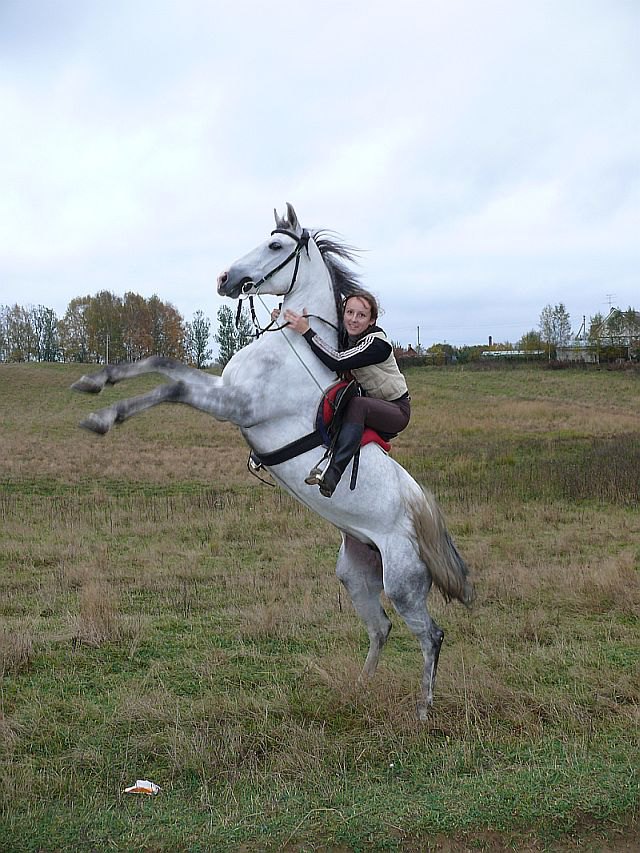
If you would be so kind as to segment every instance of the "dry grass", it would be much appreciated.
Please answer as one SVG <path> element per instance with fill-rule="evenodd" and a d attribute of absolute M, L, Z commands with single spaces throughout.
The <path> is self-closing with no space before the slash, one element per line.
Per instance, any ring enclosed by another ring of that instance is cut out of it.
<path fill-rule="evenodd" d="M 235 430 L 185 410 L 169 409 L 161 424 L 149 414 L 101 440 L 74 429 L 88 402 L 65 391 L 75 376 L 69 367 L 0 369 L 3 429 L 10 449 L 0 462 L 0 618 L 0 755 L 0 844 L 18 830 L 44 850 L 53 831 L 59 848 L 75 849 L 81 837 L 103 850 L 125 836 L 141 849 L 179 849 L 189 843 L 212 849 L 266 849 L 270 843 L 343 845 L 344 850 L 389 845 L 389 813 L 398 827 L 398 850 L 405 838 L 499 827 L 524 833 L 569 832 L 580 810 L 608 819 L 632 810 L 638 715 L 640 519 L 635 502 L 638 459 L 638 384 L 634 376 L 535 372 L 475 375 L 467 371 L 426 371 L 409 375 L 414 401 L 413 425 L 396 443 L 394 455 L 436 491 L 459 549 L 472 567 L 478 596 L 471 613 L 432 594 L 429 607 L 445 631 L 433 714 L 423 726 L 414 719 L 421 657 L 415 640 L 391 610 L 394 627 L 376 679 L 362 688 L 354 685 L 367 648 L 364 632 L 333 573 L 338 537 L 333 530 L 282 493 L 254 483 L 244 468 L 245 450 Z M 145 774 L 165 789 L 148 814 L 119 795 L 124 785 Z"/>
<path fill-rule="evenodd" d="M 0 676 L 3 677 L 8 674 L 17 674 L 27 669 L 32 658 L 34 650 L 34 641 L 31 626 L 16 624 L 9 628 L 5 626 L 0 628 Z"/>
<path fill-rule="evenodd" d="M 117 642 L 125 635 L 122 626 L 117 606 L 117 598 L 104 582 L 92 581 L 81 587 L 79 598 L 78 613 L 74 620 L 73 637 L 74 644 L 82 643 L 96 647 L 108 642 Z"/>
<path fill-rule="evenodd" d="M 188 482 L 203 484 L 219 481 L 235 482 L 245 475 L 246 456 L 241 451 L 245 445 L 237 429 L 230 425 L 214 421 L 206 415 L 181 407 L 163 406 L 161 419 L 150 412 L 126 424 L 126 442 L 121 440 L 122 428 L 117 428 L 97 444 L 95 435 L 76 428 L 88 411 L 106 406 L 122 396 L 133 396 L 161 384 L 161 377 L 140 378 L 121 386 L 105 389 L 99 397 L 90 397 L 69 392 L 69 383 L 79 371 L 68 365 L 41 365 L 35 372 L 32 365 L 0 364 L 0 384 L 6 393 L 0 420 L 3 436 L 2 479 L 32 481 L 53 480 L 82 486 L 104 480 L 131 485 L 138 483 L 169 484 Z"/>

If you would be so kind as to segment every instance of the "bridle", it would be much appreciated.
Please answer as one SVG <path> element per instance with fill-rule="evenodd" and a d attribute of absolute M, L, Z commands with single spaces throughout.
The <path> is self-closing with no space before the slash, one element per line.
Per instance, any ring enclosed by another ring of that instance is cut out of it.
<path fill-rule="evenodd" d="M 287 296 L 292 290 L 297 279 L 301 253 L 305 249 L 309 258 L 309 242 L 311 235 L 307 229 L 303 229 L 300 236 L 285 228 L 276 228 L 270 232 L 270 236 L 277 234 L 283 234 L 293 239 L 296 245 L 289 255 L 280 263 L 264 275 L 258 282 L 248 281 L 242 285 L 241 292 L 248 297 L 251 317 L 255 330 L 256 338 L 267 331 L 275 331 L 284 328 L 287 324 L 273 328 L 275 320 L 271 321 L 266 327 L 261 327 L 254 307 L 253 299 L 254 295 L 259 295 L 259 288 L 295 259 L 295 265 L 289 286 L 283 296 Z M 242 297 L 238 301 L 235 321 L 236 329 L 239 326 L 242 308 Z M 329 325 L 334 326 L 323 318 L 319 318 Z"/>
<path fill-rule="evenodd" d="M 298 272 L 300 257 L 302 250 L 306 248 L 307 258 L 309 254 L 308 244 L 310 239 L 310 233 L 304 228 L 299 238 L 294 232 L 287 229 L 281 228 L 277 228 L 271 231 L 271 236 L 278 233 L 291 237 L 297 243 L 292 252 L 279 264 L 263 276 L 258 282 L 248 281 L 242 287 L 242 291 L 246 296 L 252 288 L 255 292 L 266 282 L 286 266 L 295 258 L 295 265 L 291 281 L 288 289 L 284 295 L 288 295 L 294 287 Z"/>

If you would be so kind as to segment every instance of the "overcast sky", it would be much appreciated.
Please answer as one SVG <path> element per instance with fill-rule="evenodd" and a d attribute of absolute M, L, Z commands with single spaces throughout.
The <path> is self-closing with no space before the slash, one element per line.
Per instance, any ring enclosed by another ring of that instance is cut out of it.
<path fill-rule="evenodd" d="M 266 3 L 261 0 L 0 0 L 0 304 L 45 304 L 62 316 L 71 298 L 107 289 L 122 295 L 129 290 L 173 303 L 188 321 L 199 308 L 213 320 L 222 302 L 215 293 L 215 275 L 267 236 L 275 208 L 293 203 L 304 226 L 330 228 L 361 250 L 362 283 L 378 294 L 386 311 L 381 322 L 393 340 L 407 343 L 443 341 L 455 344 L 511 340 L 536 327 L 543 306 L 564 302 L 576 332 L 584 316 L 608 311 L 609 304 L 640 307 L 640 4 L 637 0 L 334 0 Z"/>

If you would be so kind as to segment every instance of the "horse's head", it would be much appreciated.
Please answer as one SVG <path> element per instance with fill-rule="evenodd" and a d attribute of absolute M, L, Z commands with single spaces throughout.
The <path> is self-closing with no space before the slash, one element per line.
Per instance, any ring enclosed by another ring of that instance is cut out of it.
<path fill-rule="evenodd" d="M 289 301 L 289 306 L 299 311 L 306 307 L 331 325 L 342 329 L 342 300 L 347 296 L 355 294 L 361 289 L 358 275 L 349 268 L 350 263 L 356 263 L 355 250 L 336 239 L 331 232 L 314 230 L 311 234 L 300 225 L 297 215 L 291 204 L 287 203 L 286 215 L 281 217 L 274 210 L 276 226 L 268 238 L 218 276 L 217 289 L 219 295 L 237 299 L 258 294 L 285 296 Z"/>
<path fill-rule="evenodd" d="M 280 295 L 288 293 L 293 287 L 297 277 L 302 254 L 309 258 L 309 233 L 299 225 L 298 218 L 292 205 L 287 203 L 286 216 L 280 217 L 274 209 L 276 227 L 268 238 L 242 258 L 232 264 L 230 268 L 219 275 L 217 281 L 218 295 L 236 298 L 257 293 Z"/>

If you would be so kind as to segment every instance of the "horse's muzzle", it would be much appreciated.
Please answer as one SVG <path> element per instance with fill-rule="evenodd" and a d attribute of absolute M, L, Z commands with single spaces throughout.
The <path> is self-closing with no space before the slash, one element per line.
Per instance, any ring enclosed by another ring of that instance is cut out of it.
<path fill-rule="evenodd" d="M 239 279 L 235 279 L 229 275 L 229 271 L 223 271 L 217 278 L 217 291 L 220 296 L 225 296 L 231 298 L 237 298 L 242 295 L 244 286 L 253 282 L 251 277 L 246 276 Z"/>
<path fill-rule="evenodd" d="M 224 271 L 217 276 L 217 293 L 220 295 L 226 295 L 225 289 L 228 279 L 228 272 Z"/>

